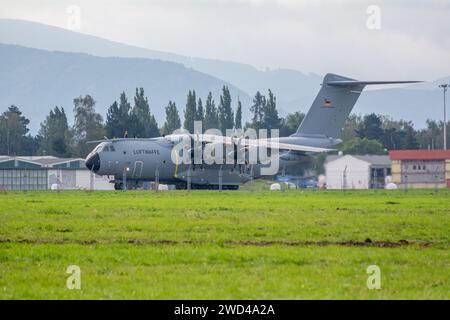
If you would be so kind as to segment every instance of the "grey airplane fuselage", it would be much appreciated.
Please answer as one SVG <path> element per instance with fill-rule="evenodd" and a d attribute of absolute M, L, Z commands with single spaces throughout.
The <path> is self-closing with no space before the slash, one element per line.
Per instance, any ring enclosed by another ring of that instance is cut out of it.
<path fill-rule="evenodd" d="M 161 183 L 171 184 L 186 183 L 190 178 L 190 183 L 196 185 L 216 185 L 220 183 L 224 185 L 236 186 L 261 176 L 261 164 L 241 166 L 234 164 L 216 164 L 206 165 L 200 164 L 192 165 L 174 162 L 172 158 L 172 151 L 177 142 L 173 140 L 169 136 L 150 139 L 119 139 L 113 142 L 102 142 L 89 154 L 86 160 L 87 167 L 98 175 L 114 176 L 114 181 L 119 182 L 124 180 L 137 182 L 142 181 L 153 181 L 157 180 Z M 298 144 L 317 147 L 329 148 L 337 144 L 341 140 L 319 137 L 284 137 L 279 139 L 280 143 Z M 288 152 L 279 152 L 279 162 L 288 161 L 299 161 L 298 154 L 292 154 Z M 300 154 L 300 158 L 309 157 L 309 154 Z"/>

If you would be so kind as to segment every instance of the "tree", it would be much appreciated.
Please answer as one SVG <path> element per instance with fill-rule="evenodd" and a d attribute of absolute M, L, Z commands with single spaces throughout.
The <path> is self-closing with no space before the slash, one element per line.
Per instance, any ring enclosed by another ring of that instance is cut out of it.
<path fill-rule="evenodd" d="M 362 122 L 362 119 L 360 115 L 352 114 L 351 114 L 346 121 L 345 124 L 340 133 L 340 137 L 344 142 L 352 139 L 358 136 L 357 131 Z"/>
<path fill-rule="evenodd" d="M 197 116 L 196 103 L 196 95 L 195 91 L 189 91 L 187 98 L 186 107 L 184 114 L 184 122 L 183 127 L 191 133 L 194 133 L 194 120 L 195 122 Z"/>
<path fill-rule="evenodd" d="M 60 109 L 57 105 L 49 114 L 41 125 L 38 135 L 39 145 L 39 154 L 46 154 L 61 157 L 67 157 L 71 155 L 70 145 L 71 139 L 67 118 L 64 108 Z"/>
<path fill-rule="evenodd" d="M 34 144 L 33 136 L 27 135 L 29 131 L 28 126 L 30 120 L 23 116 L 22 113 L 17 106 L 11 105 L 0 117 L 0 154 L 13 155 L 33 155 L 37 148 Z"/>
<path fill-rule="evenodd" d="M 221 98 L 220 96 L 220 103 L 218 109 L 219 130 L 224 134 L 226 134 L 226 130 L 228 129 L 232 129 L 234 126 L 234 117 L 233 112 L 231 106 L 231 97 L 230 92 L 227 86 L 223 86 Z"/>
<path fill-rule="evenodd" d="M 169 103 L 166 107 L 165 109 L 166 113 L 166 120 L 162 130 L 162 135 L 167 135 L 171 134 L 176 130 L 181 128 L 181 123 L 178 110 L 177 109 L 175 102 L 169 101 Z"/>
<path fill-rule="evenodd" d="M 126 96 L 125 92 L 122 92 L 120 96 L 120 102 L 118 106 L 116 101 L 112 104 L 108 110 L 106 123 L 105 127 L 106 135 L 111 138 L 118 137 L 123 137 L 130 128 L 131 124 L 131 117 L 130 113 L 131 109 L 131 106 Z"/>
<path fill-rule="evenodd" d="M 258 130 L 263 127 L 262 126 L 263 118 L 263 112 L 265 103 L 265 98 L 258 90 L 253 100 L 253 104 L 250 108 L 252 115 L 251 123 L 248 126 L 256 130 Z"/>
<path fill-rule="evenodd" d="M 382 122 L 381 117 L 373 113 L 368 115 L 364 116 L 362 123 L 361 123 L 356 131 L 359 138 L 366 138 L 370 140 L 374 140 L 379 139 L 383 136 Z"/>
<path fill-rule="evenodd" d="M 214 101 L 212 97 L 212 93 L 210 91 L 209 93 L 206 102 L 205 109 L 205 113 L 203 127 L 204 130 L 210 129 L 214 128 L 214 129 L 218 128 L 218 118 L 217 109 L 215 105 Z"/>
<path fill-rule="evenodd" d="M 234 127 L 237 129 L 242 129 L 242 105 L 240 100 L 238 100 L 238 105 L 236 110 L 235 121 Z"/>
<path fill-rule="evenodd" d="M 95 112 L 95 100 L 89 95 L 74 98 L 74 116 L 75 118 L 73 130 L 74 135 L 75 151 L 78 156 L 85 157 L 93 147 L 87 145 L 86 142 L 92 140 L 98 140 L 104 137 L 103 119 L 101 115 Z"/>
<path fill-rule="evenodd" d="M 105 130 L 106 134 L 109 138 L 120 137 L 120 114 L 118 105 L 116 101 L 114 101 L 114 103 L 108 108 L 107 113 L 105 126 Z"/>
<path fill-rule="evenodd" d="M 141 86 L 141 88 L 136 88 L 136 93 L 134 99 L 134 106 L 131 111 L 130 124 L 130 130 L 129 135 L 136 137 L 141 137 L 145 138 L 156 137 L 160 134 L 156 120 L 154 116 L 150 111 L 149 102 L 148 104 L 148 99 L 145 95 L 144 90 Z"/>
<path fill-rule="evenodd" d="M 268 130 L 277 129 L 279 129 L 281 123 L 276 106 L 276 98 L 270 89 L 268 91 L 268 98 L 265 102 L 263 106 L 262 113 L 263 111 L 263 127 Z"/>
<path fill-rule="evenodd" d="M 201 121 L 203 123 L 204 118 L 204 114 L 203 105 L 201 98 L 198 99 L 196 114 L 196 121 Z"/>
<path fill-rule="evenodd" d="M 427 128 L 421 130 L 416 134 L 418 142 L 421 148 L 426 148 L 435 149 L 443 147 L 443 121 L 437 122 L 438 121 L 428 119 L 426 122 L 427 124 Z M 447 141 L 450 141 L 450 128 L 447 128 Z M 450 121 L 447 125 L 447 127 L 450 123 Z"/>
<path fill-rule="evenodd" d="M 389 117 L 385 116 L 380 116 L 382 122 L 383 136 L 377 139 L 382 142 L 385 148 L 390 149 L 415 149 L 419 147 L 419 145 L 417 141 L 418 133 L 414 128 L 413 123 L 409 121 L 402 120 L 398 121 L 393 120 Z"/>
<path fill-rule="evenodd" d="M 415 130 L 411 121 L 401 121 L 401 122 L 403 126 L 403 130 L 405 133 L 403 144 L 403 148 L 408 149 L 417 149 L 419 146 L 418 142 L 416 137 L 417 133 Z"/>
<path fill-rule="evenodd" d="M 403 149 L 403 147 L 405 136 L 405 132 L 398 128 L 394 127 L 390 127 L 385 129 L 384 130 L 383 136 L 379 138 L 379 139 L 386 148 L 390 150 L 395 149 Z"/>
<path fill-rule="evenodd" d="M 129 103 L 126 95 L 123 91 L 120 97 L 119 110 L 119 123 L 120 131 L 119 131 L 117 136 L 120 137 L 125 135 L 125 134 L 129 129 L 131 125 L 131 118 L 130 113 L 132 109 L 130 103 Z"/>
<path fill-rule="evenodd" d="M 345 154 L 362 155 L 370 154 L 381 155 L 386 153 L 382 145 L 379 141 L 365 138 L 360 138 L 356 137 L 344 143 L 339 149 Z"/>
<path fill-rule="evenodd" d="M 22 146 L 20 154 L 31 156 L 36 155 L 38 154 L 39 146 L 40 145 L 39 138 L 38 136 L 33 137 L 30 133 L 23 138 L 21 145 L 23 145 Z"/>
<path fill-rule="evenodd" d="M 305 114 L 300 112 L 295 112 L 287 115 L 286 118 L 281 120 L 280 135 L 281 136 L 289 136 L 297 132 L 297 130 L 303 120 L 305 116 Z"/>

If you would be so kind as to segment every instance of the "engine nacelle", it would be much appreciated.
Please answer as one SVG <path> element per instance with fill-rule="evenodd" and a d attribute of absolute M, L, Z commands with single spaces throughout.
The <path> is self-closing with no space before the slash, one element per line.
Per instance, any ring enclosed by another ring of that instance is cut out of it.
<path fill-rule="evenodd" d="M 303 153 L 299 153 L 294 151 L 289 151 L 280 155 L 280 160 L 286 161 L 289 162 L 297 162 L 301 163 L 308 162 L 312 159 L 311 158 L 310 156 Z"/>

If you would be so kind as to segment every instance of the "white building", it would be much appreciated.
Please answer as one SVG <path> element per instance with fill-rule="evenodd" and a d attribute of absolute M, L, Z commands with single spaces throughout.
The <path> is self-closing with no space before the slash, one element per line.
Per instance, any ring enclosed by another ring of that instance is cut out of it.
<path fill-rule="evenodd" d="M 366 155 L 362 156 L 358 155 L 333 155 L 327 157 L 325 164 L 326 185 L 327 189 L 359 189 L 380 188 L 384 188 L 386 182 L 386 178 L 391 175 L 391 163 L 388 155 Z"/>
<path fill-rule="evenodd" d="M 4 156 L 0 156 L 0 190 L 22 190 L 49 189 L 53 188 L 62 189 L 108 190 L 114 189 L 108 177 L 95 175 L 86 168 L 84 159 L 80 158 L 59 158 L 51 156 L 20 156 L 16 157 Z"/>

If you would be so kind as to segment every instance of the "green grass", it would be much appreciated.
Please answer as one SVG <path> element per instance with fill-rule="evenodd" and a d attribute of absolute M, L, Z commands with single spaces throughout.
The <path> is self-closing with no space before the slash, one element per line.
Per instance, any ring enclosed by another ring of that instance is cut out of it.
<path fill-rule="evenodd" d="M 82 298 L 95 299 L 129 298 L 146 299 L 282 299 L 336 298 L 353 299 L 450 298 L 450 191 L 445 189 L 438 192 L 420 190 L 400 191 L 311 191 L 253 192 L 248 190 L 233 192 L 202 191 L 184 192 L 129 191 L 125 192 L 0 192 L 0 299 L 78 299 Z M 82 290 L 68 290 L 65 286 L 67 265 L 79 265 L 82 273 Z M 368 290 L 366 268 L 373 263 L 381 268 L 382 290 Z"/>

